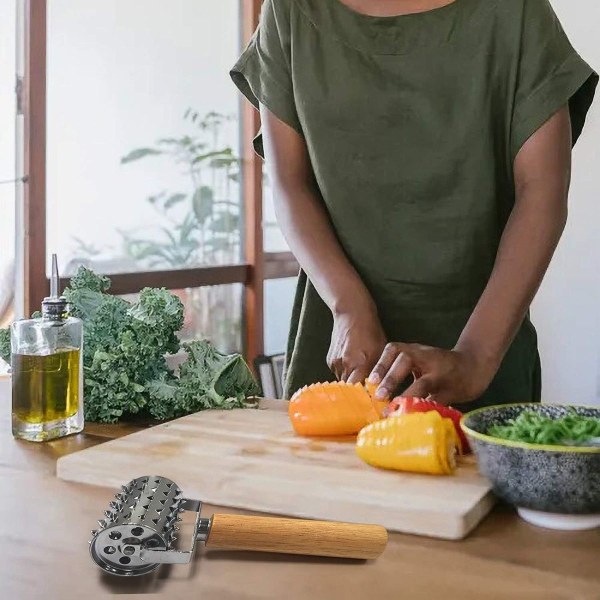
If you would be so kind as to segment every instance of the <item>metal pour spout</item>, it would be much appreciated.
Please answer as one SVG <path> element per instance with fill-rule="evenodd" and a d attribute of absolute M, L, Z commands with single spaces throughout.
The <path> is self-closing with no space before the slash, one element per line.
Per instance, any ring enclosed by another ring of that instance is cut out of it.
<path fill-rule="evenodd" d="M 59 277 L 57 255 L 52 253 L 52 268 L 50 282 L 50 295 L 43 300 L 42 307 L 42 315 L 45 319 L 59 322 L 65 319 L 68 308 L 68 304 L 65 298 L 59 295 Z"/>
<path fill-rule="evenodd" d="M 51 270 L 50 291 L 50 298 L 58 298 L 59 296 L 58 290 L 59 286 L 59 276 L 58 267 L 57 254 L 52 254 L 52 266 Z"/>

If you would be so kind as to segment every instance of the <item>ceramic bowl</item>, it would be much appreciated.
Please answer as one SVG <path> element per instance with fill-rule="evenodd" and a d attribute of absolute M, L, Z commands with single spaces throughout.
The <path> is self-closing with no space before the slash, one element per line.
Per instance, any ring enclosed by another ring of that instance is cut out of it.
<path fill-rule="evenodd" d="M 487 433 L 491 426 L 506 423 L 524 411 L 531 410 L 549 417 L 559 418 L 566 415 L 569 410 L 575 409 L 578 414 L 600 418 L 600 408 L 591 407 L 539 404 L 500 405 L 479 409 L 466 414 L 461 421 L 461 426 L 467 435 L 476 455 L 480 472 L 489 479 L 497 496 L 516 507 L 523 518 L 537 525 L 563 529 L 586 529 L 590 527 L 600 526 L 600 447 L 572 446 L 549 446 L 511 441 L 492 436 Z"/>

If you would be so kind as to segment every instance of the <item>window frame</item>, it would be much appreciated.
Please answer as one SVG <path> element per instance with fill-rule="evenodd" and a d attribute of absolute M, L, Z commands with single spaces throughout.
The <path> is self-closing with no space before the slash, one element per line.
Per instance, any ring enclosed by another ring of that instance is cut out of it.
<path fill-rule="evenodd" d="M 298 274 L 299 266 L 291 252 L 264 252 L 262 221 L 263 215 L 262 160 L 253 150 L 252 139 L 260 127 L 260 113 L 244 98 L 240 98 L 242 165 L 243 180 L 242 199 L 244 261 L 240 264 L 183 269 L 110 274 L 112 282 L 111 292 L 115 294 L 137 293 L 144 287 L 165 287 L 173 289 L 240 283 L 244 284 L 243 311 L 243 353 L 251 366 L 264 349 L 264 280 L 293 277 Z M 47 34 L 47 0 L 24 0 L 24 74 L 22 84 L 17 87 L 19 111 L 24 118 L 23 163 L 24 168 L 23 189 L 23 214 L 22 272 L 24 313 L 29 314 L 38 309 L 49 288 L 49 282 L 46 273 L 46 68 Z M 239 0 L 241 19 L 241 46 L 248 42 L 258 24 L 262 0 Z M 61 290 L 69 283 L 65 277 L 61 282 Z"/>

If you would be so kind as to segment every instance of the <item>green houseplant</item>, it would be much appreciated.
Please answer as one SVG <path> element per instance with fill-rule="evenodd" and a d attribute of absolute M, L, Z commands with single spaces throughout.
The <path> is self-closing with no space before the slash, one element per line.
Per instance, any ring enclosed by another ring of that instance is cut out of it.
<path fill-rule="evenodd" d="M 120 255 L 141 270 L 163 269 L 168 270 L 239 263 L 241 256 L 241 218 L 239 184 L 240 172 L 240 160 L 231 146 L 223 143 L 224 130 L 236 117 L 213 112 L 203 115 L 189 108 L 183 116 L 190 130 L 183 136 L 159 138 L 151 145 L 134 149 L 121 158 L 121 164 L 125 166 L 142 161 L 167 161 L 178 168 L 183 176 L 182 185 L 172 190 L 161 190 L 157 179 L 157 191 L 145 198 L 146 206 L 160 215 L 159 229 L 118 230 L 122 240 L 121 250 L 110 249 L 110 254 L 116 257 Z M 214 344 L 225 351 L 239 351 L 241 326 L 240 285 L 226 285 L 172 291 L 184 302 L 185 320 L 181 335 L 186 339 L 209 337 Z M 78 256 L 84 257 L 89 267 L 93 268 L 102 250 L 78 238 L 73 238 Z"/>
<path fill-rule="evenodd" d="M 161 227 L 160 237 L 142 237 L 138 234 L 121 231 L 125 255 L 152 269 L 160 268 L 173 269 L 239 263 L 241 252 L 239 182 L 240 160 L 231 147 L 221 143 L 222 128 L 235 117 L 213 112 L 202 115 L 189 108 L 183 117 L 193 128 L 192 133 L 179 137 L 160 138 L 153 145 L 134 149 L 121 159 L 122 164 L 157 158 L 171 161 L 183 169 L 188 185 L 186 190 L 159 191 L 146 199 L 147 203 L 159 213 L 165 225 Z M 231 352 L 239 348 L 241 325 L 239 286 L 217 286 L 174 291 L 184 303 L 187 320 L 184 327 L 184 335 L 191 337 L 200 333 L 208 336 L 219 347 Z"/>

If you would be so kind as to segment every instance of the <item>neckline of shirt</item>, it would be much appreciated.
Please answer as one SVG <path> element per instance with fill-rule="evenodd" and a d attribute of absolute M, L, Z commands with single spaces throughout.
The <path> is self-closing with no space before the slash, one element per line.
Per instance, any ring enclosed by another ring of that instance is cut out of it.
<path fill-rule="evenodd" d="M 381 17 L 360 13 L 349 7 L 339 0 L 292 0 L 292 4 L 299 9 L 316 30 L 320 30 L 327 36 L 366 55 L 393 56 L 410 54 L 420 49 L 438 47 L 446 44 L 457 35 L 459 29 L 476 13 L 480 17 L 489 12 L 500 0 L 456 0 L 449 4 L 426 11 Z"/>
<path fill-rule="evenodd" d="M 361 12 L 354 9 L 349 6 L 342 0 L 325 0 L 339 6 L 342 10 L 358 19 L 363 19 L 367 21 L 384 22 L 400 21 L 405 19 L 424 18 L 428 15 L 439 14 L 454 11 L 463 0 L 453 0 L 447 4 L 422 11 L 392 15 L 379 16 Z"/>

